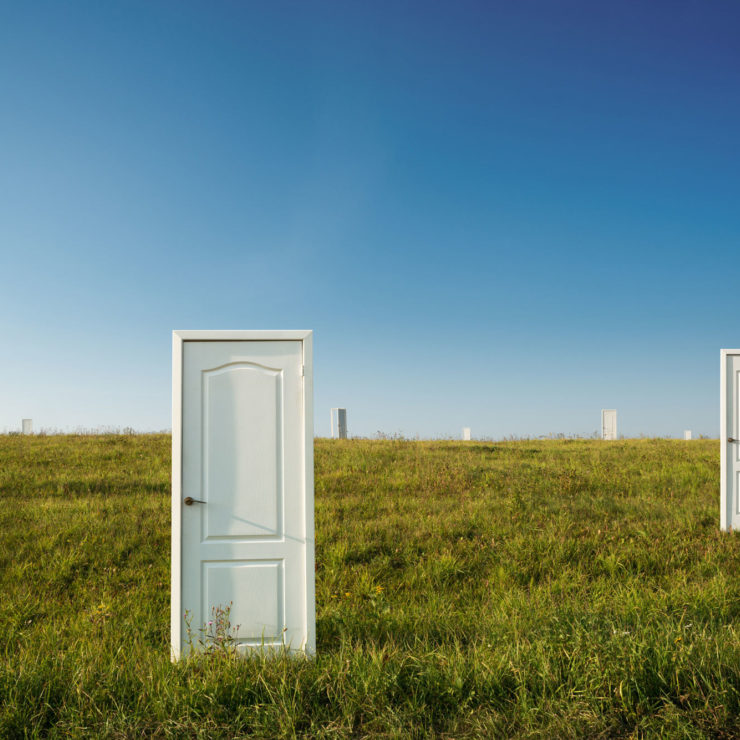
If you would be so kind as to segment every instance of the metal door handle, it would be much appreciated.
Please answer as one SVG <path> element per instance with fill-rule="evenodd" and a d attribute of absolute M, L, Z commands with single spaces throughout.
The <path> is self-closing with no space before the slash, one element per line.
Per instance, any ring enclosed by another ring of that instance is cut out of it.
<path fill-rule="evenodd" d="M 738 442 L 739 440 L 729 436 L 727 440 L 729 444 L 730 443 Z"/>
<path fill-rule="evenodd" d="M 204 504 L 208 502 L 196 499 L 195 499 L 189 496 L 187 496 L 184 500 L 184 504 L 189 506 L 193 504 L 194 503 L 199 503 Z"/>

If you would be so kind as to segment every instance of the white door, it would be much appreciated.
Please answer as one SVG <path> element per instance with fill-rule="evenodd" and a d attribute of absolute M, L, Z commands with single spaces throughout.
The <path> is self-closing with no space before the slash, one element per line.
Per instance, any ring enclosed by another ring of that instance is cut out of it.
<path fill-rule="evenodd" d="M 740 443 L 738 439 L 740 435 L 740 350 L 721 350 L 721 476 L 720 521 L 721 530 L 740 529 Z"/>
<path fill-rule="evenodd" d="M 614 409 L 604 409 L 602 412 L 602 440 L 617 440 L 617 411 Z"/>
<path fill-rule="evenodd" d="M 173 505 L 172 646 L 174 658 L 189 650 L 188 620 L 194 648 L 213 617 L 213 610 L 229 609 L 229 621 L 240 650 L 275 648 L 314 652 L 315 639 L 311 374 L 311 332 L 175 332 L 173 363 Z"/>

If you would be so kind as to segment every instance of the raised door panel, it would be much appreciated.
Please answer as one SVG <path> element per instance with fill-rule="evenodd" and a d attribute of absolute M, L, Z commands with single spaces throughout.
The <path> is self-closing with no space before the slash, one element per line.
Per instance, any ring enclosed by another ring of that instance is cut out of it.
<path fill-rule="evenodd" d="M 243 361 L 203 371 L 203 435 L 203 497 L 208 502 L 204 518 L 204 539 L 211 540 L 223 538 L 238 539 L 261 537 L 278 537 L 282 535 L 283 486 L 284 482 L 283 405 L 283 371 Z"/>
<path fill-rule="evenodd" d="M 228 605 L 231 636 L 241 646 L 273 646 L 282 644 L 285 626 L 284 560 L 252 560 L 245 561 L 212 561 L 202 563 L 202 611 L 212 623 L 217 618 L 216 609 L 223 605 Z"/>

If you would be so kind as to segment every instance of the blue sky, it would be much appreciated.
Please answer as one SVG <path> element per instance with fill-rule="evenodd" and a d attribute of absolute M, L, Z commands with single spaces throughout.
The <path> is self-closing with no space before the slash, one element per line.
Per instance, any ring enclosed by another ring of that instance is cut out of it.
<path fill-rule="evenodd" d="M 740 6 L 737 2 L 418 2 L 71 2 L 0 3 L 0 400 L 0 429 L 18 429 L 22 417 L 33 417 L 36 428 L 125 427 L 151 431 L 170 427 L 171 329 L 314 329 L 316 433 L 328 435 L 330 407 L 347 406 L 350 434 L 458 435 L 468 425 L 476 436 L 590 434 L 598 428 L 601 408 L 617 408 L 624 435 L 718 434 L 719 348 L 740 346 L 740 318 L 735 297 L 739 240 Z"/>

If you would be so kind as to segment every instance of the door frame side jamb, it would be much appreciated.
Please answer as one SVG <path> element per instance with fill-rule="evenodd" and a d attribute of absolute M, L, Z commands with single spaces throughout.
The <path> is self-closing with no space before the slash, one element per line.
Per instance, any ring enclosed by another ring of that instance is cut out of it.
<path fill-rule="evenodd" d="M 173 330 L 172 341 L 172 423 L 171 528 L 171 660 L 178 660 L 181 654 L 182 632 L 181 553 L 181 533 L 182 463 L 182 387 L 183 365 L 183 338 L 179 332 Z"/>
<path fill-rule="evenodd" d="M 303 388 L 304 432 L 305 467 L 304 472 L 304 495 L 305 507 L 304 514 L 306 571 L 305 576 L 306 616 L 306 642 L 304 649 L 307 655 L 314 655 L 316 650 L 315 549 L 314 500 L 313 389 L 313 331 L 307 331 L 302 338 Z"/>

